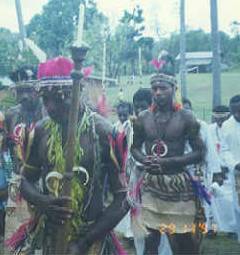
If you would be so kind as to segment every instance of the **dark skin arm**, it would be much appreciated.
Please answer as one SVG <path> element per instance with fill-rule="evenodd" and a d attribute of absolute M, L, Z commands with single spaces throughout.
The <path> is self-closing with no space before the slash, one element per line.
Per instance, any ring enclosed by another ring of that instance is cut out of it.
<path fill-rule="evenodd" d="M 114 195 L 114 199 L 110 206 L 106 209 L 102 215 L 98 220 L 98 221 L 88 228 L 90 229 L 85 238 L 80 240 L 77 244 L 74 244 L 71 248 L 71 254 L 77 254 L 79 255 L 85 253 L 95 241 L 100 240 L 115 227 L 126 214 L 129 209 L 128 206 L 127 201 L 124 201 L 126 197 L 126 193 L 121 193 Z"/>
<path fill-rule="evenodd" d="M 19 159 L 18 159 L 15 151 L 14 150 L 16 144 L 13 138 L 11 137 L 13 133 L 14 127 L 16 124 L 20 109 L 20 105 L 17 105 L 17 106 L 10 109 L 6 114 L 5 121 L 5 125 L 4 123 L 5 128 L 6 136 L 4 140 L 4 149 L 9 149 L 12 160 L 14 164 L 14 168 L 13 169 L 15 173 L 19 174 L 19 170 L 20 168 L 19 163 Z"/>
<path fill-rule="evenodd" d="M 183 155 L 166 158 L 157 158 L 153 157 L 153 167 L 155 162 L 161 166 L 162 167 L 169 168 L 180 167 L 180 168 L 191 164 L 195 164 L 198 163 L 204 159 L 205 151 L 205 146 L 202 140 L 201 141 L 199 130 L 200 132 L 200 126 L 198 122 L 191 115 L 187 115 L 186 118 L 186 137 L 189 143 L 192 150 L 192 151 Z"/>
<path fill-rule="evenodd" d="M 106 135 L 104 135 L 108 129 L 106 126 L 98 125 L 98 121 L 96 129 L 101 137 L 100 141 L 103 146 L 104 144 L 104 148 L 103 155 L 104 155 L 103 160 L 106 165 L 106 169 L 108 170 L 108 174 L 110 182 L 110 186 L 113 196 L 113 200 L 111 204 L 107 207 L 97 221 L 93 225 L 89 227 L 89 232 L 87 232 L 85 238 L 81 240 L 76 244 L 71 247 L 71 254 L 76 254 L 80 255 L 87 251 L 91 244 L 93 244 L 96 240 L 100 240 L 115 227 L 126 214 L 129 210 L 129 206 L 126 199 L 127 190 L 125 186 L 121 182 L 119 176 L 119 172 L 110 158 L 109 154 L 109 150 L 108 139 Z M 103 128 L 105 131 L 104 133 Z"/>
<path fill-rule="evenodd" d="M 72 215 L 72 211 L 69 209 L 67 207 L 71 200 L 67 197 L 55 198 L 53 196 L 40 194 L 38 190 L 35 187 L 33 183 L 26 178 L 23 178 L 21 184 L 21 192 L 23 196 L 26 200 L 27 201 L 36 207 L 40 211 L 48 216 L 48 219 L 52 222 L 56 224 L 63 224 L 65 220 L 70 219 Z"/>
<path fill-rule="evenodd" d="M 58 224 L 71 217 L 72 211 L 69 209 L 67 207 L 70 201 L 70 198 L 54 198 L 54 196 L 41 194 L 36 188 L 34 184 L 40 179 L 41 175 L 41 166 L 42 162 L 39 151 L 43 148 L 39 145 L 40 137 L 43 136 L 40 129 L 36 128 L 34 140 L 32 146 L 31 152 L 28 160 L 23 168 L 22 173 L 23 178 L 22 179 L 20 188 L 23 196 L 26 201 L 35 206 L 40 211 L 46 214 L 51 221 Z"/>

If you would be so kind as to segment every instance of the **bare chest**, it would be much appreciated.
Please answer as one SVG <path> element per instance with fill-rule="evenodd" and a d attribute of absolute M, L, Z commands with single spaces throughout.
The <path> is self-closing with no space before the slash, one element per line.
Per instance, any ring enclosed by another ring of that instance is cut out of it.
<path fill-rule="evenodd" d="M 85 168 L 89 171 L 92 169 L 96 160 L 96 157 L 100 157 L 101 156 L 96 153 L 100 153 L 96 151 L 98 142 L 97 138 L 90 134 L 91 133 L 85 133 L 87 134 L 82 134 L 79 139 L 80 139 L 79 145 L 77 149 L 76 147 L 75 153 L 77 153 L 76 150 L 80 150 L 81 152 L 80 154 L 81 156 L 78 162 L 80 166 L 84 167 Z M 39 149 L 39 158 L 43 163 L 47 169 L 47 171 L 51 171 L 51 168 L 53 168 L 54 163 L 51 159 L 51 153 L 53 157 L 54 155 L 55 154 L 60 152 L 53 148 L 50 148 L 48 140 L 49 136 L 45 135 L 40 142 Z M 61 149 L 63 149 L 65 145 L 61 144 Z"/>
<path fill-rule="evenodd" d="M 165 146 L 164 151 L 165 151 L 164 155 L 167 156 L 181 155 L 183 153 L 185 144 L 185 126 L 184 122 L 181 118 L 181 116 L 174 112 L 172 115 L 165 117 L 165 115 L 162 119 L 160 115 L 156 116 L 151 114 L 145 119 L 144 124 L 145 142 L 145 146 L 147 154 L 152 154 L 152 151 L 156 146 L 159 142 Z"/>
<path fill-rule="evenodd" d="M 182 118 L 177 113 L 173 113 L 169 115 L 161 116 L 163 115 L 156 115 L 152 113 L 150 113 L 144 121 L 143 125 L 144 127 L 146 138 L 149 141 L 158 139 L 162 140 L 171 141 L 175 141 L 183 137 L 184 135 L 184 121 L 180 119 Z"/>

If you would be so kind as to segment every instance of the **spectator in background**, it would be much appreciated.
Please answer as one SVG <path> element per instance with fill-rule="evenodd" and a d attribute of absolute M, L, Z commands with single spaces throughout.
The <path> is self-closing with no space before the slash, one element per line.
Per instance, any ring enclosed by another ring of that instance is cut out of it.
<path fill-rule="evenodd" d="M 132 113 L 132 106 L 129 102 L 121 101 L 117 106 L 117 111 L 118 119 L 119 119 L 114 126 L 115 132 L 116 133 L 120 132 L 121 134 L 122 132 L 126 135 L 126 139 L 128 150 L 128 159 L 130 156 L 130 148 L 132 144 L 133 138 L 132 124 L 130 119 L 129 118 Z M 131 224 L 130 213 L 128 212 L 127 214 L 116 227 L 115 230 L 117 232 L 124 237 L 130 240 L 132 239 L 133 235 L 132 231 L 131 230 Z M 132 169 L 127 164 L 126 169 L 126 174 L 127 180 L 129 180 L 130 174 Z"/>
<path fill-rule="evenodd" d="M 213 140 L 221 168 L 221 173 L 215 173 L 213 177 L 212 192 L 213 192 L 212 203 L 212 209 L 214 221 L 217 226 L 217 230 L 220 232 L 227 232 L 232 233 L 236 231 L 236 220 L 234 210 L 234 202 L 233 204 L 234 197 L 234 192 L 232 178 L 232 169 L 230 169 L 229 163 L 232 157 L 230 152 L 227 146 L 224 141 L 222 127 L 223 124 L 230 116 L 229 106 L 221 105 L 217 106 L 213 109 L 212 118 L 213 123 L 209 125 L 209 129 L 211 137 Z M 228 208 L 228 210 L 225 209 Z"/>
<path fill-rule="evenodd" d="M 234 194 L 236 195 L 234 199 L 235 212 L 237 223 L 238 239 L 240 242 L 240 202 L 239 204 L 240 198 L 240 172 L 239 174 L 240 168 L 240 94 L 236 95 L 230 99 L 229 107 L 232 115 L 230 118 L 223 123 L 222 128 L 224 139 L 224 141 L 230 152 L 230 154 L 227 162 L 232 174 L 230 175 L 232 179 L 232 184 L 234 187 Z"/>
<path fill-rule="evenodd" d="M 136 91 L 133 97 L 133 109 L 136 116 L 142 111 L 147 109 L 151 106 L 152 100 L 152 96 L 150 88 L 140 88 L 140 89 Z"/>
<path fill-rule="evenodd" d="M 182 100 L 183 108 L 187 110 L 191 110 L 192 112 L 192 104 L 190 100 L 186 98 L 183 98 Z"/>
<path fill-rule="evenodd" d="M 203 181 L 204 185 L 209 191 L 211 190 L 211 186 L 213 182 L 213 176 L 217 174 L 221 174 L 221 169 L 214 143 L 210 134 L 208 124 L 205 122 L 199 119 L 197 119 L 200 125 L 200 134 L 206 148 L 206 151 L 204 161 L 201 167 L 202 172 L 203 176 Z M 212 217 L 213 219 L 212 209 L 210 205 L 206 203 L 204 203 L 205 217 L 206 215 L 207 223 L 207 229 L 210 235 L 213 231 L 213 224 Z M 185 98 L 182 99 L 183 107 L 184 109 L 192 111 L 192 104 L 190 100 Z M 186 148 L 186 153 L 189 149 L 189 147 L 187 143 Z"/>

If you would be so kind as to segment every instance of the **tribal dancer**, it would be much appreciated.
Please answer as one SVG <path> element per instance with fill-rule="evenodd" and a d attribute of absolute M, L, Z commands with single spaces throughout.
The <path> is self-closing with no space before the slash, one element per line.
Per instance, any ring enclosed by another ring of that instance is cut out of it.
<path fill-rule="evenodd" d="M 199 248 L 194 239 L 192 233 L 192 229 L 196 214 L 196 195 L 199 194 L 202 187 L 196 181 L 186 170 L 186 166 L 197 163 L 203 160 L 205 149 L 202 141 L 199 135 L 199 125 L 191 112 L 175 107 L 174 101 L 174 97 L 176 86 L 176 81 L 173 70 L 173 62 L 170 56 L 166 55 L 163 60 L 158 62 L 159 72 L 151 77 L 151 83 L 153 99 L 153 104 L 151 109 L 141 112 L 138 118 L 134 124 L 134 136 L 132 150 L 132 154 L 136 161 L 139 168 L 146 173 L 142 183 L 141 194 L 141 202 L 140 221 L 147 231 L 147 235 L 145 239 L 145 254 L 158 254 L 158 248 L 161 236 L 160 232 L 168 232 L 172 249 L 175 254 L 198 254 Z M 192 149 L 192 153 L 184 154 L 185 143 L 188 141 Z"/>
<path fill-rule="evenodd" d="M 6 127 L 8 134 L 8 143 L 15 166 L 13 171 L 18 174 L 20 172 L 20 168 L 25 156 L 25 152 L 26 142 L 27 133 L 34 127 L 35 123 L 43 117 L 43 112 L 42 105 L 38 97 L 36 89 L 37 78 L 36 75 L 36 70 L 32 67 L 25 66 L 11 73 L 10 76 L 11 80 L 16 84 L 14 88 L 16 93 L 17 105 L 9 109 L 6 113 Z"/>
<path fill-rule="evenodd" d="M 221 173 L 213 175 L 212 194 L 213 192 L 212 201 L 212 205 L 213 219 L 216 224 L 218 232 L 227 232 L 232 233 L 236 232 L 236 223 L 234 200 L 236 194 L 234 186 L 233 178 L 233 174 L 234 170 L 232 168 L 234 165 L 234 161 L 231 153 L 229 149 L 224 140 L 222 128 L 223 123 L 230 118 L 230 112 L 229 107 L 223 105 L 219 105 L 214 108 L 212 114 L 212 119 L 213 123 L 209 125 L 209 130 L 215 146 L 217 153 L 217 157 L 220 163 L 221 169 Z M 216 157 L 214 160 L 217 161 Z M 230 163 L 233 162 L 233 165 Z M 228 208 L 228 210 L 225 209 Z"/>
<path fill-rule="evenodd" d="M 6 146 L 10 152 L 12 163 L 12 168 L 11 177 L 9 181 L 9 185 L 8 200 L 6 208 L 6 218 L 5 239 L 8 239 L 24 221 L 29 219 L 30 216 L 28 210 L 26 202 L 20 198 L 20 192 L 19 188 L 20 184 L 20 170 L 22 166 L 27 159 L 31 142 L 31 137 L 34 126 L 38 120 L 40 120 L 43 116 L 42 105 L 37 95 L 36 86 L 36 70 L 32 67 L 25 66 L 11 73 L 10 77 L 15 84 L 14 88 L 16 93 L 17 105 L 9 109 L 6 113 L 5 126 L 7 133 Z"/>
<path fill-rule="evenodd" d="M 34 138 L 29 157 L 24 167 L 21 188 L 24 198 L 35 207 L 36 213 L 35 218 L 26 226 L 25 230 L 28 234 L 19 242 L 14 245 L 19 251 L 31 254 L 38 248 L 43 248 L 43 254 L 51 254 L 52 244 L 56 232 L 55 228 L 71 217 L 71 232 L 69 236 L 69 254 L 110 254 L 109 247 L 116 249 L 111 254 L 118 254 L 120 247 L 114 235 L 111 231 L 128 211 L 128 205 L 126 199 L 126 188 L 120 176 L 121 170 L 113 153 L 114 148 L 110 149 L 109 140 L 112 133 L 112 127 L 107 120 L 90 110 L 81 99 L 75 153 L 75 160 L 72 181 L 72 193 L 71 197 L 72 209 L 68 208 L 69 198 L 62 198 L 58 197 L 61 187 L 61 181 L 68 177 L 63 175 L 65 162 L 64 153 L 64 146 L 67 136 L 67 128 L 72 87 L 72 81 L 70 74 L 73 68 L 73 63 L 68 59 L 60 57 L 39 65 L 38 76 L 40 80 L 39 87 L 44 103 L 50 118 L 45 118 L 36 125 Z M 103 183 L 106 174 L 108 174 L 113 200 L 106 209 L 103 205 Z M 34 184 L 42 179 L 42 186 L 39 191 Z"/>

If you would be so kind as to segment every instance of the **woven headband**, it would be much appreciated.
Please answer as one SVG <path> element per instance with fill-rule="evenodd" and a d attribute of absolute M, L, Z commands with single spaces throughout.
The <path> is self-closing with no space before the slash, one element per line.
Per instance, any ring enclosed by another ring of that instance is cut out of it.
<path fill-rule="evenodd" d="M 151 85 L 158 82 L 165 82 L 169 83 L 173 86 L 176 86 L 177 85 L 177 81 L 174 76 L 167 75 L 162 73 L 156 73 L 158 74 L 154 74 L 151 78 L 150 83 L 151 81 Z"/>

